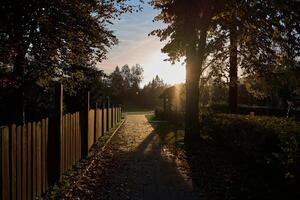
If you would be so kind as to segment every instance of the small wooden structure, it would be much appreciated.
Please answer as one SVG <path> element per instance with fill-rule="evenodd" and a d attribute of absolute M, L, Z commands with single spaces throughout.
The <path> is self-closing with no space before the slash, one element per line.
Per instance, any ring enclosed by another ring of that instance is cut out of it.
<path fill-rule="evenodd" d="M 185 112 L 185 84 L 180 84 L 173 86 L 166 89 L 164 91 L 160 96 L 161 99 L 163 99 L 163 110 L 165 118 L 175 118 L 177 119 L 183 117 Z"/>

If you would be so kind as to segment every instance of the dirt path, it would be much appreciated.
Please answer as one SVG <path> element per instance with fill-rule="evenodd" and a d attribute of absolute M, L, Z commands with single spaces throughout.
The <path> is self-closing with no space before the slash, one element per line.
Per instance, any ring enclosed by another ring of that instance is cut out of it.
<path fill-rule="evenodd" d="M 72 198 L 78 197 L 81 199 L 110 199 L 115 200 L 131 199 L 156 200 L 160 199 L 169 200 L 182 199 L 186 200 L 203 199 L 200 191 L 193 184 L 188 175 L 189 171 L 185 164 L 166 149 L 162 144 L 158 136 L 154 131 L 153 127 L 147 121 L 143 114 L 137 114 L 133 115 L 128 115 L 126 121 L 113 138 L 110 143 L 101 155 L 96 159 L 94 164 L 85 177 L 78 186 L 74 187 L 72 193 Z"/>

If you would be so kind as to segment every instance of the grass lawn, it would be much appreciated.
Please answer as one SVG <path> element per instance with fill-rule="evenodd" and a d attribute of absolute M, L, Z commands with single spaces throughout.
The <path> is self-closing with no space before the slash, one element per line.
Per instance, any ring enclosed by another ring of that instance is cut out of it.
<path fill-rule="evenodd" d="M 177 146 L 182 146 L 184 143 L 184 130 L 182 126 L 174 124 L 171 123 L 166 121 L 162 121 L 153 114 L 150 114 L 146 115 L 146 117 L 151 124 L 159 135 L 161 140 L 166 144 L 169 144 Z"/>
<path fill-rule="evenodd" d="M 131 106 L 129 107 L 124 106 L 122 109 L 122 112 L 153 112 L 153 109 L 148 108 L 136 107 Z"/>

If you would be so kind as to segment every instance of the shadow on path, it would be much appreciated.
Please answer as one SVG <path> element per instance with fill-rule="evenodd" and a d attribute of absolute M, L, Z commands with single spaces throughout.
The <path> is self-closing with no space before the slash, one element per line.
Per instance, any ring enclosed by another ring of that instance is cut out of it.
<path fill-rule="evenodd" d="M 112 140 L 109 146 L 102 154 L 88 174 L 86 181 L 82 183 L 80 188 L 74 188 L 73 195 L 84 199 L 135 199 L 152 200 L 156 199 L 171 200 L 186 200 L 203 199 L 203 195 L 198 188 L 194 186 L 192 181 L 189 176 L 189 170 L 180 159 L 179 159 L 165 147 L 151 125 L 147 121 L 144 115 L 128 115 L 127 120 Z"/>

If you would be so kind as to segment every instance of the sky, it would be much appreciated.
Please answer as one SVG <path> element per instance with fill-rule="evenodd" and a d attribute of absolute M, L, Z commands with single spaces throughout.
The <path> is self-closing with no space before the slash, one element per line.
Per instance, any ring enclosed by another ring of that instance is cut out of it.
<path fill-rule="evenodd" d="M 142 12 L 128 13 L 122 16 L 120 20 L 115 21 L 114 24 L 109 27 L 112 30 L 119 40 L 119 44 L 111 48 L 107 56 L 109 58 L 98 64 L 99 69 L 103 70 L 109 74 L 114 70 L 116 66 L 122 66 L 126 64 L 132 66 L 139 63 L 144 69 L 144 79 L 141 85 L 144 85 L 153 79 L 157 75 L 165 81 L 166 83 L 171 84 L 181 83 L 185 81 L 185 68 L 180 62 L 173 65 L 169 62 L 163 60 L 167 58 L 166 54 L 161 53 L 161 49 L 164 45 L 164 43 L 160 42 L 158 37 L 148 35 L 151 31 L 164 26 L 162 23 L 157 22 L 153 22 L 153 18 L 160 12 L 158 10 L 154 10 L 151 6 L 146 3 L 144 3 Z"/>

